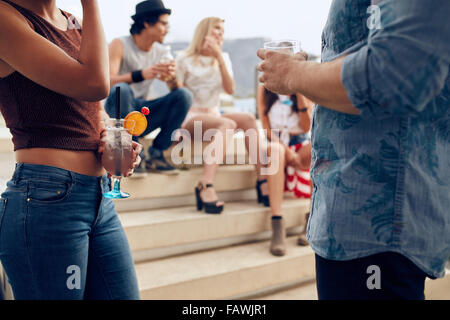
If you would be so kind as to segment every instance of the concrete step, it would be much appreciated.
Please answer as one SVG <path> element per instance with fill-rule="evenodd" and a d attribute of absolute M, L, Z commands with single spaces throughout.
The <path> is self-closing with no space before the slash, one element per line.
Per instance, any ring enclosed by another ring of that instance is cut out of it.
<path fill-rule="evenodd" d="M 0 127 L 0 153 L 4 153 L 13 152 L 14 149 L 12 141 L 12 136 L 10 133 L 9 129 L 5 127 Z"/>
<path fill-rule="evenodd" d="M 274 293 L 262 296 L 256 297 L 252 300 L 318 300 L 317 290 L 315 280 L 299 285 L 301 286 L 289 287 L 284 290 L 274 292 Z"/>
<path fill-rule="evenodd" d="M 186 171 L 182 171 L 177 175 L 153 174 L 148 174 L 143 177 L 138 177 L 123 179 L 121 188 L 132 195 L 129 199 L 116 201 L 117 207 L 119 211 L 124 211 L 125 209 L 123 204 L 145 199 L 166 198 L 172 199 L 178 196 L 194 196 L 194 190 L 202 176 L 202 168 L 193 168 Z M 225 165 L 219 167 L 215 175 L 214 187 L 217 192 L 233 191 L 237 191 L 255 188 L 257 176 L 253 165 Z M 169 206 L 173 206 L 173 202 L 169 202 Z"/>
<path fill-rule="evenodd" d="M 225 204 L 224 212 L 219 215 L 210 215 L 198 211 L 192 206 L 144 211 L 130 212 L 118 214 L 127 235 L 132 251 L 138 251 L 171 247 L 221 239 L 227 239 L 240 236 L 257 235 L 263 232 L 271 230 L 270 209 L 258 204 L 254 201 L 239 201 Z M 286 199 L 283 203 L 283 214 L 287 228 L 303 226 L 305 222 L 305 214 L 309 211 L 310 199 Z"/>
<path fill-rule="evenodd" d="M 446 274 L 444 278 L 433 280 L 427 278 L 425 285 L 425 296 L 427 300 L 450 300 L 450 269 L 446 269 Z"/>
<path fill-rule="evenodd" d="M 153 210 L 155 209 L 170 208 L 186 206 L 196 206 L 196 201 L 193 188 L 190 194 L 168 197 L 141 199 L 134 199 L 133 196 L 127 200 L 121 200 L 115 201 L 115 205 L 116 209 L 119 213 L 123 213 L 139 211 Z M 230 202 L 256 200 L 257 195 L 255 189 L 251 188 L 252 189 L 229 191 L 223 191 L 217 192 L 218 198 L 226 203 Z"/>
<path fill-rule="evenodd" d="M 210 142 L 196 143 L 192 139 L 190 144 L 183 145 L 182 149 L 180 145 L 176 150 L 172 147 L 165 151 L 165 156 L 170 162 L 172 159 L 172 155 L 176 155 L 183 159 L 183 163 L 189 165 L 196 163 L 202 163 L 203 156 L 206 149 Z M 247 152 L 245 145 L 245 134 L 241 131 L 237 131 L 233 136 L 233 140 L 229 142 L 227 141 L 225 158 L 224 159 L 224 163 L 231 164 L 238 164 L 249 163 Z M 152 145 L 154 140 L 160 132 L 159 128 L 145 137 L 139 139 L 139 142 L 143 145 L 146 156 L 148 156 L 148 148 Z M 262 138 L 265 136 L 262 130 L 259 133 Z M 182 154 L 177 154 L 181 149 L 183 150 Z"/>
<path fill-rule="evenodd" d="M 243 298 L 247 295 L 253 295 L 260 291 L 280 284 L 304 281 L 311 281 L 314 277 L 314 255 L 310 247 L 300 247 L 296 245 L 296 236 L 287 240 L 288 254 L 283 257 L 273 257 L 269 251 L 269 241 L 243 245 L 186 255 L 149 262 L 136 264 L 137 275 L 142 300 L 192 300 L 203 299 L 207 300 Z"/>
<path fill-rule="evenodd" d="M 4 153 L 0 153 L 0 188 L 2 192 L 6 187 L 6 183 L 12 178 L 14 170 L 15 170 L 15 156 L 13 152 L 8 152 Z"/>
<path fill-rule="evenodd" d="M 267 295 L 256 297 L 253 299 L 258 300 L 316 300 L 318 299 L 316 283 L 314 281 L 293 287 L 289 287 L 283 290 L 280 290 Z M 446 276 L 443 278 L 435 280 L 427 279 L 425 283 L 425 294 L 426 300 L 450 300 L 450 270 L 446 270 Z"/>

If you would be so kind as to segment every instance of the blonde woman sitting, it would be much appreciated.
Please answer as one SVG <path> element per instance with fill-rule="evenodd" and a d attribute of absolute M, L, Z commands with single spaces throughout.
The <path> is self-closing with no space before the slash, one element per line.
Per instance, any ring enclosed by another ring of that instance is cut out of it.
<path fill-rule="evenodd" d="M 220 95 L 223 91 L 229 94 L 233 94 L 235 86 L 231 61 L 228 54 L 222 51 L 224 28 L 224 20 L 214 17 L 209 17 L 201 21 L 197 27 L 192 42 L 189 47 L 178 55 L 176 61 L 177 75 L 179 82 L 193 93 L 194 102 L 182 126 L 194 136 L 194 125 L 201 123 L 202 127 L 202 137 L 205 130 L 213 129 L 217 131 L 215 137 L 226 137 L 226 129 L 240 129 L 244 130 L 253 129 L 257 132 L 257 126 L 255 116 L 249 113 L 234 113 L 221 115 L 219 108 L 220 104 Z M 200 212 L 204 206 L 206 213 L 214 214 L 221 213 L 224 207 L 224 202 L 219 201 L 213 186 L 214 177 L 218 165 L 217 161 L 205 161 L 201 180 L 196 188 L 197 207 Z M 259 160 L 256 169 L 259 177 L 260 168 Z M 246 147 L 249 148 L 249 140 L 246 136 Z M 223 154 L 225 154 L 226 146 L 223 142 Z"/>

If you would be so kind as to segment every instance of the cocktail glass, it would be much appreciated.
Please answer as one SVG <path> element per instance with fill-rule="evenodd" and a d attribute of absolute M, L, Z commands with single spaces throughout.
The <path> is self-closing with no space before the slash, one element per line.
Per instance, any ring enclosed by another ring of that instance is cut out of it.
<path fill-rule="evenodd" d="M 106 134 L 105 149 L 103 153 L 102 163 L 107 171 L 112 175 L 113 183 L 113 189 L 109 192 L 103 194 L 104 198 L 115 199 L 122 199 L 130 197 L 128 193 L 121 191 L 120 184 L 123 173 L 126 173 L 132 167 L 133 161 L 133 155 L 132 136 L 130 133 L 134 128 L 135 124 L 135 120 L 125 120 L 109 119 L 106 123 Z"/>

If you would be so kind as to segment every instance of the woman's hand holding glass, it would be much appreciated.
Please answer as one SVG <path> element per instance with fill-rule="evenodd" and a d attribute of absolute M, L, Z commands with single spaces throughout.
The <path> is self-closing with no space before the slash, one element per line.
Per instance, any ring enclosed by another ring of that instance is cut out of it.
<path fill-rule="evenodd" d="M 127 177 L 133 173 L 134 169 L 141 161 L 139 154 L 142 150 L 142 146 L 132 140 L 132 136 L 130 132 L 134 131 L 135 121 L 131 120 L 123 120 L 109 119 L 106 124 L 106 126 L 102 132 L 100 150 L 102 157 L 102 164 L 108 173 L 108 176 L 112 176 L 114 179 L 114 185 L 113 190 L 104 194 L 104 197 L 112 199 L 119 199 L 128 198 L 130 195 L 120 190 L 120 181 L 122 176 Z"/>
<path fill-rule="evenodd" d="M 140 164 L 142 160 L 140 156 L 143 149 L 142 145 L 134 141 L 131 141 L 132 147 L 132 153 L 130 153 L 131 161 L 125 161 L 125 163 L 131 164 L 123 169 L 126 169 L 121 173 L 123 177 L 128 177 L 132 175 L 134 171 Z M 104 162 L 103 154 L 105 150 L 107 139 L 107 132 L 105 127 L 103 127 L 100 134 L 101 136 L 101 140 L 98 152 L 99 155 L 102 160 L 102 164 L 105 166 Z M 108 177 L 114 175 L 114 172 L 108 171 Z"/>
<path fill-rule="evenodd" d="M 142 160 L 140 156 L 141 151 L 142 153 L 143 148 L 144 147 L 140 144 L 134 141 L 132 141 L 132 164 L 128 169 L 128 171 L 122 173 L 123 176 L 125 177 L 129 177 L 134 173 L 134 169 L 138 167 L 140 164 Z"/>

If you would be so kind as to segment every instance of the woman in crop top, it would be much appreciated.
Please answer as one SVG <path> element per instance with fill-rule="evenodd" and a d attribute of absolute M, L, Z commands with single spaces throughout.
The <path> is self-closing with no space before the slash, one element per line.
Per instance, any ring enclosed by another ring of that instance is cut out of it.
<path fill-rule="evenodd" d="M 104 199 L 101 194 L 111 188 L 100 159 L 103 150 L 100 101 L 109 94 L 109 77 L 107 48 L 100 20 L 97 0 L 80 0 L 83 7 L 83 34 L 79 20 L 57 8 L 54 0 L 0 0 L 0 109 L 13 137 L 14 150 L 17 163 L 15 172 L 0 200 L 0 258 L 12 287 L 15 299 L 138 299 L 139 295 L 133 261 L 127 240 L 111 200 Z M 139 162 L 140 145 L 134 144 L 134 165 L 123 175 L 129 175 Z"/>
<path fill-rule="evenodd" d="M 270 142 L 268 148 L 270 153 L 279 155 L 279 168 L 277 172 L 261 182 L 261 196 L 265 205 L 270 206 L 272 213 L 272 228 L 273 232 L 270 250 L 273 255 L 281 256 L 285 254 L 285 229 L 281 207 L 284 191 L 290 191 L 298 198 L 311 198 L 311 181 L 309 171 L 311 159 L 311 147 L 308 135 L 310 127 L 310 112 L 313 104 L 302 95 L 284 96 L 275 94 L 260 86 L 257 95 L 259 115 L 264 129 Z M 307 244 L 304 234 L 298 238 L 298 244 L 303 245 Z"/>
<path fill-rule="evenodd" d="M 217 132 L 214 136 L 214 141 L 218 136 L 226 138 L 227 130 L 241 129 L 245 131 L 253 129 L 256 134 L 258 131 L 255 116 L 249 113 L 233 113 L 221 114 L 219 109 L 220 103 L 220 93 L 225 92 L 232 95 L 235 87 L 231 62 L 228 54 L 222 51 L 224 28 L 224 20 L 214 17 L 210 17 L 202 20 L 197 27 L 194 34 L 193 40 L 188 48 L 177 56 L 176 63 L 177 78 L 181 84 L 193 93 L 193 104 L 188 113 L 182 127 L 190 132 L 191 137 L 195 137 L 195 123 L 201 123 L 202 135 L 207 131 L 213 130 Z M 205 206 L 206 213 L 221 213 L 224 207 L 224 203 L 218 199 L 213 186 L 213 182 L 216 170 L 218 166 L 216 159 L 212 160 L 206 159 L 203 165 L 203 171 L 202 178 L 195 191 L 199 211 Z M 260 176 L 260 165 L 259 156 L 255 155 L 254 160 L 258 179 Z M 246 139 L 246 146 L 248 151 L 250 140 Z M 225 155 L 226 143 L 223 143 Z M 259 144 L 259 135 L 256 135 Z"/>

